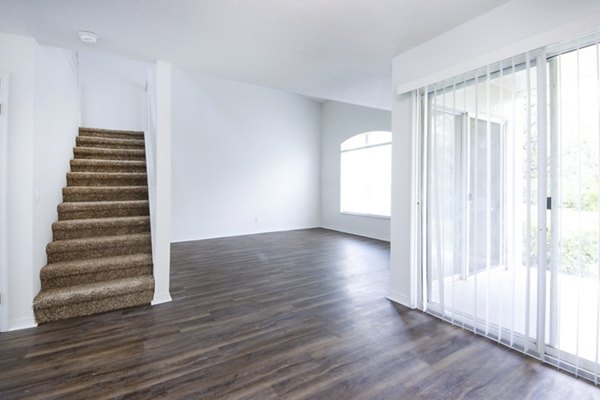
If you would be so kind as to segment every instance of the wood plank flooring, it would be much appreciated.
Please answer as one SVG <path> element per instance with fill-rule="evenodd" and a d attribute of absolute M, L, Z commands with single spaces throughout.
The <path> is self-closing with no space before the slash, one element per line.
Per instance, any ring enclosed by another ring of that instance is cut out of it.
<path fill-rule="evenodd" d="M 600 399 L 600 388 L 422 313 L 386 301 L 390 250 L 388 243 L 320 229 L 313 229 L 174 244 L 172 248 L 172 302 L 154 307 L 147 306 L 52 323 L 28 330 L 0 334 L 0 399 L 95 399 L 112 398 L 145 399 L 440 399 Z"/>

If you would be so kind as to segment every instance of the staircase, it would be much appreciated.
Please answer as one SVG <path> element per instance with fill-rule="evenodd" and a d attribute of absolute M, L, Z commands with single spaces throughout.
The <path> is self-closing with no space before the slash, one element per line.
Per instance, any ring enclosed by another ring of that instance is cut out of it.
<path fill-rule="evenodd" d="M 71 172 L 67 173 L 67 187 L 63 188 L 63 202 L 58 207 L 58 221 L 52 225 L 53 240 L 46 248 L 48 263 L 40 272 L 42 289 L 34 300 L 34 310 L 37 323 L 42 323 L 140 305 L 149 304 L 153 297 L 154 287 L 147 180 L 143 132 L 135 132 L 80 128 L 71 162 Z"/>

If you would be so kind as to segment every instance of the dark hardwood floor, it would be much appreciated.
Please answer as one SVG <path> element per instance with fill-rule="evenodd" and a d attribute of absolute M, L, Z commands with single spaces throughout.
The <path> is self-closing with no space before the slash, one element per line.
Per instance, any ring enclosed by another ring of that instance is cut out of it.
<path fill-rule="evenodd" d="M 600 398 L 599 388 L 418 311 L 406 309 L 385 299 L 388 283 L 389 247 L 387 243 L 320 229 L 315 229 L 173 244 L 172 249 L 172 302 L 154 307 L 147 306 L 48 324 L 34 329 L 0 334 L 0 398 L 67 399 L 135 398 L 244 399 L 542 399 L 575 399 Z"/>

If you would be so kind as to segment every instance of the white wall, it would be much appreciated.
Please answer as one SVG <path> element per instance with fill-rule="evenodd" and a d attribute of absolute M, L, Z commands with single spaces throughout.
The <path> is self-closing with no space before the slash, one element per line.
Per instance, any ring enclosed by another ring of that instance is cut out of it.
<path fill-rule="evenodd" d="M 600 28 L 600 2 L 593 0 L 513 0 L 440 36 L 397 56 L 393 61 L 393 86 L 397 93 L 403 93 L 530 50 Z M 391 277 L 389 298 L 411 307 L 416 307 L 417 277 L 418 272 L 411 243 L 414 238 L 411 225 L 415 216 L 416 195 L 411 177 L 414 169 L 412 148 L 414 134 L 413 115 L 411 96 L 405 94 L 394 98 L 392 113 L 393 124 L 394 164 L 392 192 Z"/>
<path fill-rule="evenodd" d="M 389 111 L 353 105 L 331 101 L 327 101 L 322 105 L 321 122 L 321 226 L 330 229 L 389 241 L 390 235 L 390 219 L 386 218 L 352 215 L 340 213 L 340 144 L 345 140 L 354 135 L 369 131 L 391 131 L 391 112 Z"/>
<path fill-rule="evenodd" d="M 3 308 L 8 318 L 8 328 L 13 329 L 34 324 L 32 302 L 34 286 L 32 281 L 33 271 L 32 245 L 33 241 L 33 160 L 34 114 L 34 72 L 36 43 L 35 39 L 0 33 L 0 71 L 10 73 L 10 80 L 8 113 L 8 180 L 7 221 L 1 221 L 7 224 L 7 264 L 8 292 L 2 295 Z"/>
<path fill-rule="evenodd" d="M 319 141 L 320 107 L 318 103 L 301 96 L 281 91 L 186 72 L 180 69 L 173 70 L 172 202 L 172 241 L 181 241 L 319 226 Z"/>
<path fill-rule="evenodd" d="M 63 200 L 61 190 L 66 182 L 66 175 L 79 120 L 77 71 L 75 53 L 61 49 L 41 46 L 32 38 L 4 34 L 0 33 L 0 72 L 9 72 L 10 78 L 8 114 L 8 197 L 7 224 L 7 259 L 7 291 L 2 296 L 3 310 L 7 315 L 7 321 L 3 321 L 2 329 L 18 329 L 35 325 L 32 302 L 40 287 L 39 271 L 46 263 L 45 247 L 51 240 L 51 225 L 57 218 L 56 206 Z"/>
<path fill-rule="evenodd" d="M 81 96 L 81 126 L 110 129 L 143 131 L 146 127 L 146 95 L 145 90 L 147 70 L 152 68 L 152 64 L 146 62 L 128 59 L 100 51 L 89 50 L 79 51 Z"/>
<path fill-rule="evenodd" d="M 37 45 L 35 55 L 35 104 L 34 155 L 34 170 L 33 261 L 34 295 L 40 290 L 39 270 L 47 263 L 45 247 L 52 239 L 51 224 L 57 220 L 57 205 L 62 202 L 62 189 L 66 184 L 66 174 L 69 170 L 69 160 L 73 157 L 72 148 L 74 147 L 79 125 L 79 94 L 77 54 L 72 50 Z"/>

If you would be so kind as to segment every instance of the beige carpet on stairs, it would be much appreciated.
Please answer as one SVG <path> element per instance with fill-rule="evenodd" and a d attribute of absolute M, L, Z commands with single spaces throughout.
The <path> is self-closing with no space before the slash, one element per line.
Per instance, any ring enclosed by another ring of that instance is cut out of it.
<path fill-rule="evenodd" d="M 34 310 L 37 323 L 42 323 L 151 303 L 154 290 L 154 280 L 152 274 L 152 255 L 144 138 L 143 132 L 119 131 L 88 128 L 80 128 L 70 166 L 71 170 L 67 175 L 67 186 L 63 190 L 63 202 L 58 207 L 58 221 L 52 225 L 53 240 L 46 248 L 48 263 L 40 272 L 41 290 L 34 300 Z"/>

